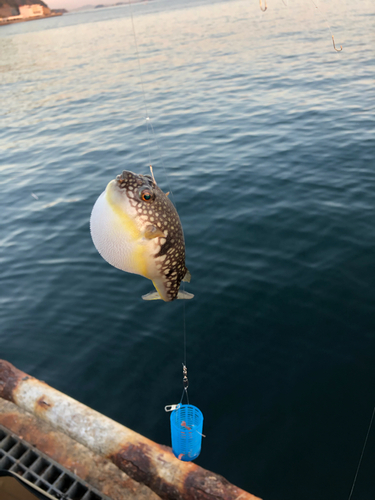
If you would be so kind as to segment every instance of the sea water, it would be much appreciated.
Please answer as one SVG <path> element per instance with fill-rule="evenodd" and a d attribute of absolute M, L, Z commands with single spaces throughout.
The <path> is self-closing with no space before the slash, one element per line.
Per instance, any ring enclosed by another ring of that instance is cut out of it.
<path fill-rule="evenodd" d="M 200 408 L 205 418 L 202 451 L 196 462 L 261 497 L 270 500 L 348 499 L 375 400 L 374 382 L 375 314 L 375 6 L 371 0 L 356 2 L 269 1 L 267 12 L 261 12 L 257 0 L 173 2 L 161 1 L 142 2 L 132 8 L 141 72 L 128 5 L 0 27 L 1 120 L 0 357 L 95 409 L 158 442 L 170 445 L 169 416 L 163 409 L 166 404 L 178 403 L 181 395 L 184 327 L 186 331 L 190 402 Z M 185 230 L 187 264 L 193 279 L 186 287 L 196 298 L 186 303 L 185 321 L 182 303 L 143 302 L 140 296 L 152 290 L 151 281 L 113 269 L 97 253 L 90 238 L 89 219 L 93 204 L 108 182 L 124 169 L 147 174 L 151 163 L 160 188 L 170 191 Z M 352 499 L 371 500 L 375 497 L 374 453 L 375 436 L 372 428 Z M 333 50 L 331 30 L 337 47 L 343 45 L 342 53 Z"/>

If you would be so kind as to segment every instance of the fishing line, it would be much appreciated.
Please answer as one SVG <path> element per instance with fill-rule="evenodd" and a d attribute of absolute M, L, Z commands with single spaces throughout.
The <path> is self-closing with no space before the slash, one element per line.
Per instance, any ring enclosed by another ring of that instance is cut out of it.
<path fill-rule="evenodd" d="M 159 155 L 166 179 L 167 179 L 168 186 L 172 201 L 176 207 L 172 189 L 170 188 L 170 184 L 168 180 L 168 176 L 164 162 L 162 153 L 150 118 L 148 112 L 148 108 L 141 64 L 140 59 L 138 44 L 134 21 L 131 1 L 129 0 L 132 28 L 136 51 L 139 72 L 146 115 L 147 139 L 148 154 L 149 156 L 151 174 L 155 182 L 152 166 L 149 138 L 149 124 L 154 137 L 159 154 Z M 186 336 L 186 308 L 185 301 L 183 301 L 183 360 L 184 358 L 183 366 L 186 370 L 187 360 L 186 348 L 187 343 Z M 185 391 L 188 400 L 187 388 L 183 390 L 182 399 Z M 183 291 L 185 287 L 182 281 L 182 283 Z"/>
<path fill-rule="evenodd" d="M 147 133 L 146 136 L 150 168 L 152 164 L 150 144 L 150 138 L 149 125 L 152 132 L 156 145 L 160 160 L 168 186 L 169 192 L 174 205 L 176 205 L 174 198 L 172 188 L 171 190 L 168 174 L 165 167 L 164 160 L 154 128 L 152 124 L 151 119 L 149 115 L 145 89 L 143 76 L 139 52 L 137 37 L 136 33 L 131 0 L 128 0 L 130 10 L 130 14 L 132 26 L 132 30 L 135 44 L 138 67 L 143 97 L 145 113 L 146 113 L 146 119 L 145 117 Z"/>
<path fill-rule="evenodd" d="M 322 11 L 320 11 L 319 7 L 315 4 L 314 0 L 311 0 L 311 1 L 320 14 L 323 18 L 323 19 L 326 23 L 331 35 L 334 49 L 337 53 L 342 51 L 342 45 L 340 45 L 340 49 L 337 49 L 335 43 L 334 36 L 332 32 L 331 27 L 326 17 Z M 266 1 L 265 3 L 265 7 L 263 8 L 262 4 L 262 0 L 259 0 L 259 4 L 261 11 L 265 12 L 266 11 L 268 7 Z M 286 7 L 288 7 L 284 0 L 281 0 Z"/>
<path fill-rule="evenodd" d="M 184 341 L 184 364 L 186 367 L 187 363 L 187 349 L 186 330 L 186 304 L 184 300 L 183 305 L 183 323 Z M 184 289 L 185 288 L 183 284 L 183 291 Z"/>
<path fill-rule="evenodd" d="M 362 450 L 357 468 L 355 476 L 353 482 L 351 490 L 349 495 L 348 500 L 352 500 L 351 499 L 359 472 L 362 460 L 367 443 L 370 432 L 374 418 L 375 414 L 375 406 L 374 406 L 369 426 L 367 432 Z"/>
<path fill-rule="evenodd" d="M 134 21 L 133 16 L 133 12 L 132 8 L 131 1 L 129 0 L 129 4 L 131 17 L 132 28 L 134 39 L 136 50 L 137 59 L 140 78 L 142 91 L 143 95 L 144 104 L 146 115 L 146 124 L 147 126 L 147 121 L 149 121 L 148 109 L 145 90 L 144 87 L 143 77 L 140 60 L 138 45 L 135 29 Z M 147 132 L 148 130 L 148 125 L 147 127 Z"/>
<path fill-rule="evenodd" d="M 189 404 L 188 389 L 188 385 L 189 385 L 187 377 L 187 346 L 186 323 L 186 304 L 184 300 L 183 303 L 183 351 L 184 361 L 182 365 L 183 369 L 183 390 L 180 402 L 180 404 L 182 403 L 184 394 L 186 394 L 187 403 Z M 183 282 L 182 283 L 183 290 L 185 290 L 185 286 Z"/>
<path fill-rule="evenodd" d="M 170 184 L 168 180 L 168 176 L 164 162 L 163 156 L 156 135 L 155 131 L 148 113 L 148 107 L 140 58 L 138 42 L 136 33 L 131 0 L 129 0 L 130 15 L 131 19 L 133 35 L 135 44 L 139 72 L 146 116 L 147 140 L 147 144 L 150 163 L 150 167 L 151 175 L 155 181 L 152 166 L 149 139 L 149 125 L 154 137 L 162 166 L 166 177 L 172 200 L 175 206 L 176 206 L 172 190 L 170 188 Z M 187 376 L 187 345 L 186 322 L 186 305 L 184 299 L 183 304 L 183 361 L 182 365 L 183 373 L 183 389 L 180 404 L 181 405 L 185 394 L 186 396 L 188 406 L 189 404 L 188 388 L 189 384 Z M 183 291 L 185 291 L 184 283 L 182 282 Z"/>
<path fill-rule="evenodd" d="M 322 16 L 326 23 L 330 32 L 332 39 L 334 50 L 338 52 L 342 51 L 342 45 L 340 45 L 340 49 L 337 49 L 335 45 L 334 36 L 331 29 L 330 25 L 326 17 L 318 7 L 315 3 L 314 0 L 311 0 L 311 1 L 320 14 Z"/>
<path fill-rule="evenodd" d="M 146 126 L 147 132 L 146 136 L 149 161 L 150 165 L 152 164 L 151 157 L 149 138 L 149 133 L 148 124 L 149 120 L 148 108 L 144 86 L 143 77 L 140 60 L 138 45 L 135 29 L 132 6 L 131 5 L 131 1 L 129 0 L 129 4 L 131 17 L 132 28 L 135 45 L 140 79 L 143 96 L 144 108 L 146 116 L 145 120 L 146 122 Z"/>

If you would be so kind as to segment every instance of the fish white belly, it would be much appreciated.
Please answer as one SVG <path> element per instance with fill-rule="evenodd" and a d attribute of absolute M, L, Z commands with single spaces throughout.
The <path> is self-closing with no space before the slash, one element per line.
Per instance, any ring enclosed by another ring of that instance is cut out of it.
<path fill-rule="evenodd" d="M 115 211 L 106 198 L 106 192 L 104 191 L 96 202 L 93 208 L 90 221 L 90 228 L 93 241 L 96 248 L 103 258 L 114 267 L 132 273 L 145 275 L 144 250 L 135 237 L 134 232 L 134 227 L 130 228 L 127 224 L 128 221 L 122 217 Z"/>

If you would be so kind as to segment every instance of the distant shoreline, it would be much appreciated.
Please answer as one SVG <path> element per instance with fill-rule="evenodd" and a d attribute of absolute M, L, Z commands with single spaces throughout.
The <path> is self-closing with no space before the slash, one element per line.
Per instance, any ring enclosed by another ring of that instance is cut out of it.
<path fill-rule="evenodd" d="M 61 12 L 51 12 L 51 14 L 44 15 L 40 16 L 35 16 L 27 18 L 14 19 L 7 21 L 0 21 L 0 26 L 2 26 L 16 23 L 32 21 L 47 18 L 59 16 L 61 16 L 64 14 Z"/>
<path fill-rule="evenodd" d="M 90 4 L 84 5 L 80 7 L 68 10 L 67 12 L 70 13 L 74 13 L 87 11 L 97 9 L 105 8 L 118 7 L 125 6 L 129 6 L 129 1 L 119 1 L 119 2 L 107 4 L 96 4 L 98 5 Z M 130 4 L 136 4 L 141 3 L 147 1 L 151 1 L 149 0 L 131 0 Z"/>

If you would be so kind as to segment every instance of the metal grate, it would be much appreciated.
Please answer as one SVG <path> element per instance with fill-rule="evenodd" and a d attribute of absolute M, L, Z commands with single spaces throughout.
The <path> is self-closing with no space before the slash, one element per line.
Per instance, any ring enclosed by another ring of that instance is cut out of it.
<path fill-rule="evenodd" d="M 65 500 L 110 500 L 109 498 L 85 483 L 72 473 L 28 443 L 1 425 L 0 426 L 0 469 L 11 471 L 21 476 L 58 499 Z"/>

